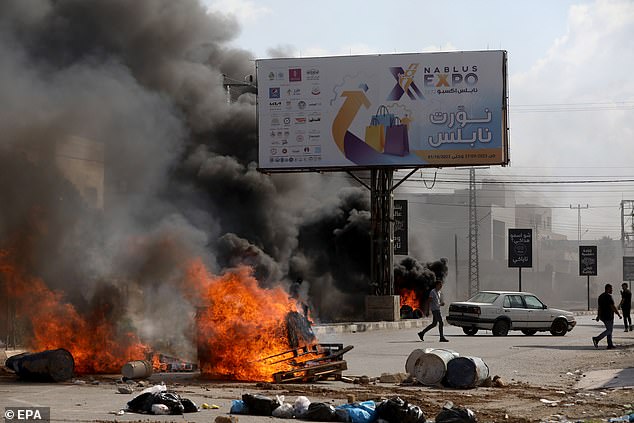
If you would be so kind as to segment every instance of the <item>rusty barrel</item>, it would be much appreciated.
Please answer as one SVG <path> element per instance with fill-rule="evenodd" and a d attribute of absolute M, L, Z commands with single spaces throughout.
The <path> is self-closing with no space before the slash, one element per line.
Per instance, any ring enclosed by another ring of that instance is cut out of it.
<path fill-rule="evenodd" d="M 464 356 L 462 357 L 457 357 L 449 362 L 447 366 L 446 382 L 450 387 L 459 388 L 471 388 L 479 386 L 489 377 L 489 369 L 485 362 L 480 357 L 474 357 Z"/>
<path fill-rule="evenodd" d="M 71 353 L 65 349 L 57 349 L 55 350 L 47 350 L 35 353 L 24 353 L 8 358 L 5 363 L 6 367 L 14 371 L 20 378 L 32 380 L 47 381 L 51 380 L 57 382 L 68 380 L 73 377 L 74 369 L 74 359 Z"/>
<path fill-rule="evenodd" d="M 123 377 L 130 379 L 140 379 L 147 378 L 151 376 L 153 370 L 152 365 L 149 361 L 145 360 L 134 360 L 136 361 L 131 361 L 124 364 L 121 370 Z"/>

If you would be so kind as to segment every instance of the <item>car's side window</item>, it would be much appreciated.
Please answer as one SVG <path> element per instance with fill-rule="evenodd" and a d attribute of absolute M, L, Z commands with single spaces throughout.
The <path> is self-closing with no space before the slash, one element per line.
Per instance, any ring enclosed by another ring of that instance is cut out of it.
<path fill-rule="evenodd" d="M 528 296 L 528 295 L 524 297 L 524 299 L 527 305 L 527 308 L 532 309 L 543 309 L 543 304 L 539 299 L 534 296 Z"/>
<path fill-rule="evenodd" d="M 510 303 L 512 308 L 522 308 L 524 307 L 521 296 L 519 295 L 513 295 L 508 297 L 510 297 Z"/>
<path fill-rule="evenodd" d="M 523 308 L 524 306 L 520 295 L 507 295 L 504 300 L 503 305 L 504 308 Z"/>

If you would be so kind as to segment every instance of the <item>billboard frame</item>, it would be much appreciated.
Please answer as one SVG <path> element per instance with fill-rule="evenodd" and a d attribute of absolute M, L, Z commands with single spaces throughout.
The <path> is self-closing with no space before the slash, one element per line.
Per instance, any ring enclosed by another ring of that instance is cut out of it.
<path fill-rule="evenodd" d="M 465 157 L 463 162 L 446 163 L 442 162 L 432 163 L 413 163 L 401 162 L 390 164 L 386 163 L 368 164 L 353 164 L 313 165 L 305 163 L 301 165 L 290 165 L 282 167 L 268 167 L 261 162 L 262 157 L 260 136 L 261 132 L 261 97 L 258 93 L 256 104 L 256 122 L 258 137 L 258 160 L 257 171 L 267 174 L 274 173 L 320 172 L 330 172 L 364 170 L 387 170 L 433 168 L 452 167 L 469 167 L 485 165 L 490 166 L 498 165 L 505 166 L 510 163 L 510 143 L 508 109 L 508 54 L 506 50 L 475 50 L 473 51 L 435 52 L 425 53 L 411 53 L 341 56 L 331 56 L 300 58 L 290 58 L 260 59 L 256 60 L 256 81 L 260 81 L 260 62 L 269 61 L 295 60 L 299 63 L 304 60 L 327 60 L 341 58 L 353 59 L 358 58 L 396 58 L 400 56 L 417 55 L 439 55 L 489 53 L 501 53 L 501 97 L 496 105 L 499 105 L 500 132 L 501 146 L 494 148 L 501 153 L 500 160 L 482 162 L 478 162 L 475 158 L 471 160 Z M 473 150 L 463 150 L 478 152 L 477 148 Z"/>

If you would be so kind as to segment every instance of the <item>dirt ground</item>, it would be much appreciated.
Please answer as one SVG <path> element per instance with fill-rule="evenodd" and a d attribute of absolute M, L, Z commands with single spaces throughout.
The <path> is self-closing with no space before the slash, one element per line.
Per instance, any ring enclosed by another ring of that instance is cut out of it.
<path fill-rule="evenodd" d="M 610 361 L 598 363 L 579 357 L 572 358 L 568 364 L 569 371 L 560 376 L 560 382 L 542 386 L 500 378 L 498 383 L 491 386 L 463 390 L 440 387 L 424 387 L 408 381 L 400 383 L 381 383 L 377 377 L 363 378 L 359 376 L 344 375 L 353 381 L 328 380 L 311 383 L 284 384 L 215 382 L 200 379 L 197 374 L 160 375 L 170 389 L 186 397 L 209 398 L 209 402 L 223 403 L 222 412 L 227 413 L 232 400 L 240 399 L 242 393 L 262 394 L 271 397 L 282 395 L 291 403 L 299 395 L 308 397 L 313 402 L 327 402 L 336 406 L 352 400 L 357 402 L 369 400 L 377 401 L 397 396 L 422 408 L 428 420 L 432 420 L 449 400 L 456 406 L 465 407 L 474 411 L 479 422 L 530 422 L 603 421 L 634 412 L 634 381 L 629 381 L 624 388 L 581 389 L 577 387 L 589 373 L 597 370 L 618 369 L 625 367 L 634 367 L 634 348 L 621 349 Z M 102 386 L 115 385 L 118 376 L 85 376 L 78 379 L 86 381 L 86 389 L 93 384 Z M 4 368 L 0 373 L 0 384 L 15 384 L 15 375 Z M 141 383 L 145 385 L 156 383 L 156 379 Z"/>

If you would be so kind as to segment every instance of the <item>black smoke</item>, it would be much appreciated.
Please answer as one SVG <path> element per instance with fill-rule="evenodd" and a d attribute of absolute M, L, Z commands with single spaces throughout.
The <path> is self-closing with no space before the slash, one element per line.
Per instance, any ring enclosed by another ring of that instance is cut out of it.
<path fill-rule="evenodd" d="M 257 131 L 254 86 L 233 91 L 229 102 L 225 82 L 246 81 L 255 73 L 252 53 L 229 45 L 240 32 L 235 18 L 209 12 L 197 0 L 3 0 L 0 7 L 0 250 L 9 251 L 26 273 L 43 279 L 51 289 L 58 290 L 81 311 L 102 309 L 105 317 L 124 321 L 147 340 L 173 346 L 181 356 L 191 345 L 193 306 L 173 293 L 188 259 L 200 256 L 212 273 L 247 263 L 262 286 L 286 285 L 302 277 L 301 293 L 312 308 L 312 317 L 324 321 L 362 319 L 364 298 L 369 292 L 370 250 L 370 217 L 369 192 L 341 174 L 320 175 L 315 173 L 266 175 L 257 171 Z M 99 201 L 63 173 L 70 165 L 79 175 L 86 166 L 103 166 L 103 198 Z M 59 148 L 70 140 L 83 140 L 98 152 L 89 158 L 72 155 Z M 5 304 L 0 304 L 0 332 L 7 329 Z M 411 265 L 411 275 L 420 270 Z"/>
<path fill-rule="evenodd" d="M 430 292 L 434 288 L 436 281 L 444 281 L 448 273 L 447 258 L 442 258 L 436 261 L 423 264 L 414 258 L 410 257 L 406 257 L 399 263 L 395 265 L 394 272 L 394 281 L 395 293 L 401 294 L 402 290 L 407 290 L 414 291 L 419 302 L 419 309 L 423 309 L 424 303 Z"/>
<path fill-rule="evenodd" d="M 301 275 L 316 318 L 354 318 L 369 285 L 369 193 L 342 176 L 330 177 L 317 174 L 265 175 L 256 170 L 257 141 L 254 87 L 233 91 L 229 103 L 225 83 L 232 80 L 247 81 L 255 72 L 252 53 L 228 45 L 240 32 L 235 18 L 209 12 L 196 0 L 7 0 L 0 3 L 0 165 L 0 250 L 10 250 L 28 274 L 41 278 L 80 310 L 98 307 L 135 325 L 144 338 L 182 347 L 187 343 L 188 319 L 174 319 L 170 316 L 193 316 L 192 306 L 174 295 L 174 286 L 182 275 L 182 264 L 190 258 L 201 256 L 212 272 L 248 263 L 263 286 L 288 285 Z M 98 201 L 65 175 L 60 160 L 79 172 L 86 166 L 103 166 L 103 197 Z M 69 139 L 84 141 L 98 152 L 89 158 L 59 152 Z M 180 334 L 165 342 L 165 334 Z"/>

